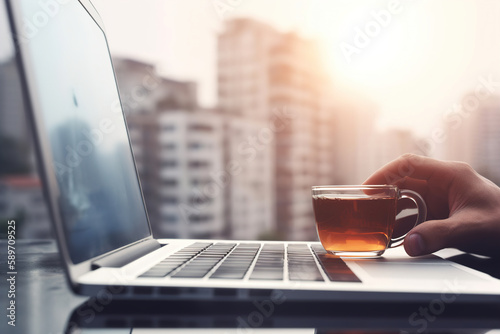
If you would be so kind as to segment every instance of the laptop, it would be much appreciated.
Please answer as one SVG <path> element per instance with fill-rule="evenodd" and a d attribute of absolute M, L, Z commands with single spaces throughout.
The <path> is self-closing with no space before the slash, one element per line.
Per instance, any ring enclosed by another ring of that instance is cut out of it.
<path fill-rule="evenodd" d="M 66 270 L 68 282 L 75 293 L 101 298 L 179 300 L 232 301 L 266 300 L 267 305 L 279 305 L 285 301 L 312 301 L 361 302 L 374 301 L 437 302 L 437 308 L 456 301 L 500 303 L 500 282 L 491 276 L 443 259 L 436 255 L 414 258 L 408 257 L 402 248 L 388 250 L 383 257 L 374 259 L 356 259 L 329 257 L 318 242 L 272 242 L 225 240 L 155 239 L 152 234 L 131 147 L 103 25 L 97 12 L 89 0 L 4 0 L 6 5 L 29 108 L 29 117 L 36 144 L 37 157 L 62 260 Z"/>

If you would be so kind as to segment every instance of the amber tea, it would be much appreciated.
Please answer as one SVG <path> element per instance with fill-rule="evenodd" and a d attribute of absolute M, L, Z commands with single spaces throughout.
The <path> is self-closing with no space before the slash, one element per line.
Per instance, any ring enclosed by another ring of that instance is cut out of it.
<path fill-rule="evenodd" d="M 397 201 L 402 198 L 410 198 L 416 203 L 419 210 L 419 216 L 416 223 L 422 222 L 426 215 L 426 206 L 422 198 L 415 192 L 408 190 L 400 190 L 394 186 L 319 186 L 313 187 L 313 206 L 318 234 L 320 240 L 324 248 L 331 254 L 345 256 L 379 256 L 388 248 L 397 246 L 402 244 L 404 236 L 392 240 L 392 235 L 396 222 Z"/>
<path fill-rule="evenodd" d="M 318 233 L 324 247 L 327 251 L 350 252 L 361 252 L 382 251 L 386 249 L 391 238 L 395 222 L 396 208 L 396 198 L 372 198 L 368 197 L 362 198 L 337 198 L 319 197 L 313 200 L 313 205 L 315 214 Z"/>

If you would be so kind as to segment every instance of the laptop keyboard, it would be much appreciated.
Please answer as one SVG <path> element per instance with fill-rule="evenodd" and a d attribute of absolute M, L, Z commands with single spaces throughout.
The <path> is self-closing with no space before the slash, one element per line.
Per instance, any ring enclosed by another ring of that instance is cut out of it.
<path fill-rule="evenodd" d="M 175 278 L 202 278 L 218 264 L 236 245 L 232 243 L 230 244 L 222 244 L 221 243 L 213 245 L 199 255 L 192 261 L 191 261 L 170 277 Z"/>
<path fill-rule="evenodd" d="M 341 258 L 329 256 L 325 250 L 321 245 L 313 245 L 311 247 L 323 269 L 331 281 L 342 282 L 362 282 L 352 271 L 345 263 Z"/>
<path fill-rule="evenodd" d="M 320 272 L 312 254 L 308 246 L 300 244 L 291 244 L 287 246 L 289 280 L 294 281 L 323 281 L 323 278 Z"/>
<path fill-rule="evenodd" d="M 168 276 L 174 279 L 179 278 L 201 279 L 207 276 L 210 279 L 234 279 L 241 280 L 248 276 L 248 280 L 284 280 L 286 270 L 290 281 L 313 281 L 320 282 L 324 281 L 322 270 L 331 282 L 361 282 L 359 278 L 353 273 L 341 258 L 328 255 L 321 245 L 290 244 L 285 248 L 284 244 L 265 243 L 261 245 L 257 243 L 221 243 L 197 242 L 169 256 L 142 274 L 140 277 L 157 278 L 163 278 Z M 319 260 L 320 268 L 315 260 Z"/>
<path fill-rule="evenodd" d="M 250 267 L 254 260 L 260 248 L 260 244 L 244 243 L 240 243 L 234 250 L 215 271 L 210 277 L 214 279 L 243 279 L 246 273 Z"/>
<path fill-rule="evenodd" d="M 251 280 L 283 280 L 284 266 L 284 244 L 264 244 L 260 253 L 258 257 L 254 268 L 249 278 Z"/>
<path fill-rule="evenodd" d="M 140 277 L 165 277 L 179 268 L 212 245 L 212 243 L 205 243 L 197 242 L 190 246 L 186 247 L 163 260 L 159 263 L 141 275 Z"/>

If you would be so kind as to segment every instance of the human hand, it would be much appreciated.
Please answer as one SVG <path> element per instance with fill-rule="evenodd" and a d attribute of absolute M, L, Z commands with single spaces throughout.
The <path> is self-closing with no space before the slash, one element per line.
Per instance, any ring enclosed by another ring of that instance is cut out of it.
<path fill-rule="evenodd" d="M 448 162 L 411 154 L 406 154 L 382 167 L 367 179 L 363 184 L 394 184 L 403 189 L 408 189 L 418 192 L 424 199 L 428 208 L 428 220 L 418 225 L 409 232 L 404 241 L 405 250 L 411 256 L 417 256 L 431 253 L 441 249 L 450 247 L 473 253 L 491 256 L 500 256 L 500 188 L 492 182 L 480 175 L 467 164 L 460 162 Z"/>

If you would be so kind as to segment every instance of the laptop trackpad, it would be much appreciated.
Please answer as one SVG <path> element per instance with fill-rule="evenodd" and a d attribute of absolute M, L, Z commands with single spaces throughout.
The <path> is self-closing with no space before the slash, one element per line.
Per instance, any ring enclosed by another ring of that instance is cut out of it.
<path fill-rule="evenodd" d="M 418 260 L 403 261 L 405 260 L 382 261 L 372 260 L 374 261 L 367 260 L 363 261 L 356 261 L 356 264 L 360 266 L 368 275 L 375 279 L 398 279 L 421 280 L 445 280 L 450 279 L 450 277 L 462 280 L 477 280 L 481 278 L 464 270 L 462 270 L 445 261 L 425 261 L 420 264 Z"/>

